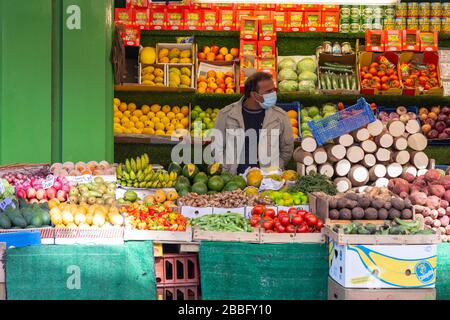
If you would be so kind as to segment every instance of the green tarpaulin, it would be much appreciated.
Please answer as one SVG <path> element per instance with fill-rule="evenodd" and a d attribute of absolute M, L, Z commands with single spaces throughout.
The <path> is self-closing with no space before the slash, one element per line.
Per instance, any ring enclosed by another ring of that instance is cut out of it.
<path fill-rule="evenodd" d="M 101 245 L 67 245 L 30 247 L 8 250 L 6 257 L 6 283 L 8 300 L 114 300 L 156 300 L 156 283 L 154 269 L 153 242 L 128 242 L 124 245 L 111 246 Z"/>

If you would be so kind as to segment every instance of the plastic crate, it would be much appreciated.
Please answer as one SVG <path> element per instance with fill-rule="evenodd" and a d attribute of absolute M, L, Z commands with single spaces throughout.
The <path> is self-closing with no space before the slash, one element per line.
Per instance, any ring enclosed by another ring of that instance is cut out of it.
<path fill-rule="evenodd" d="M 301 139 L 301 121 L 300 112 L 301 104 L 297 101 L 293 101 L 295 102 L 287 103 L 278 103 L 275 105 L 286 111 L 286 112 L 292 110 L 296 111 L 298 114 L 298 120 L 297 118 L 298 124 L 298 130 L 299 130 L 298 134 L 299 138 L 295 141 L 300 141 Z"/>
<path fill-rule="evenodd" d="M 157 288 L 157 300 L 166 300 L 170 301 L 171 300 L 185 301 L 192 300 L 200 300 L 199 287 L 196 285 L 176 285 L 172 286 L 168 286 Z"/>
<path fill-rule="evenodd" d="M 439 169 L 445 171 L 448 169 L 449 165 L 435 165 L 435 169 Z"/>
<path fill-rule="evenodd" d="M 309 121 L 308 124 L 314 137 L 319 145 L 323 145 L 328 141 L 358 129 L 367 125 L 367 124 L 376 121 L 375 117 L 369 105 L 364 98 L 359 98 L 356 104 L 338 112 L 335 114 L 318 121 Z"/>
<path fill-rule="evenodd" d="M 159 258 L 155 258 L 155 270 L 156 282 L 158 286 L 165 285 L 177 285 L 188 284 L 199 285 L 199 273 L 198 258 L 197 254 L 169 254 Z"/>

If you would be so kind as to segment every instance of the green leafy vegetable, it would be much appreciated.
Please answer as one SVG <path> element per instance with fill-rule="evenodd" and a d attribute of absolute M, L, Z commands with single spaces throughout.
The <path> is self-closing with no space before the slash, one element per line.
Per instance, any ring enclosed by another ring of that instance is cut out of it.
<path fill-rule="evenodd" d="M 323 192 L 330 195 L 336 195 L 337 191 L 336 187 L 333 184 L 326 175 L 322 175 L 313 172 L 308 175 L 303 176 L 299 177 L 295 184 L 289 188 L 289 192 L 302 192 L 306 194 L 313 192 Z"/>

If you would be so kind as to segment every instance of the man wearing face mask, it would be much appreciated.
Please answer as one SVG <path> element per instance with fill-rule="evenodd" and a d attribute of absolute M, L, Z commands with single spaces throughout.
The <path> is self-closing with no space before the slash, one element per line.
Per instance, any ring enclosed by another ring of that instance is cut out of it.
<path fill-rule="evenodd" d="M 279 158 L 277 158 L 282 169 L 292 157 L 294 146 L 293 132 L 290 121 L 285 111 L 276 106 L 277 100 L 277 95 L 273 80 L 270 74 L 262 72 L 258 72 L 249 77 L 245 83 L 244 95 L 239 101 L 224 108 L 219 112 L 216 119 L 215 128 L 222 133 L 223 139 L 220 145 L 213 143 L 214 149 L 225 158 L 226 148 L 226 135 L 227 129 L 233 129 L 241 135 L 246 131 L 252 129 L 256 131 L 258 144 L 258 164 L 252 163 L 251 159 L 255 157 L 254 152 L 256 146 L 250 146 L 249 139 L 246 135 L 244 145 L 245 161 L 237 161 L 234 164 L 224 163 L 224 169 L 234 174 L 244 173 L 247 168 L 251 167 L 260 166 L 259 162 L 261 153 L 271 149 L 271 143 L 277 139 L 279 150 Z M 261 129 L 265 130 L 268 138 L 261 142 L 262 138 L 260 132 Z"/>

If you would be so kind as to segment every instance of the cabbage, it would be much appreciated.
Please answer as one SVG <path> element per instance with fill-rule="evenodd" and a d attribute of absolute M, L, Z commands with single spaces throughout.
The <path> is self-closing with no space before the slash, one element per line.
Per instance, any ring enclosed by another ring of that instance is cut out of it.
<path fill-rule="evenodd" d="M 297 63 L 297 70 L 301 73 L 305 71 L 315 72 L 316 70 L 316 61 L 312 58 L 304 58 Z"/>
<path fill-rule="evenodd" d="M 298 90 L 298 85 L 297 81 L 291 80 L 284 80 L 279 83 L 279 87 L 280 91 L 287 92 L 293 92 Z"/>
<path fill-rule="evenodd" d="M 303 80 L 298 83 L 298 86 L 299 90 L 306 90 L 315 89 L 315 82 L 313 81 L 307 80 Z"/>
<path fill-rule="evenodd" d="M 295 65 L 295 61 L 291 58 L 284 58 L 279 62 L 278 66 L 280 70 L 284 69 L 288 69 L 295 70 L 296 66 Z"/>
<path fill-rule="evenodd" d="M 298 80 L 299 82 L 305 80 L 307 80 L 315 82 L 317 79 L 317 75 L 315 73 L 308 71 L 304 71 L 298 76 Z"/>
<path fill-rule="evenodd" d="M 284 69 L 280 71 L 278 75 L 279 80 L 283 81 L 284 80 L 297 80 L 297 74 L 294 70 L 290 69 Z"/>

